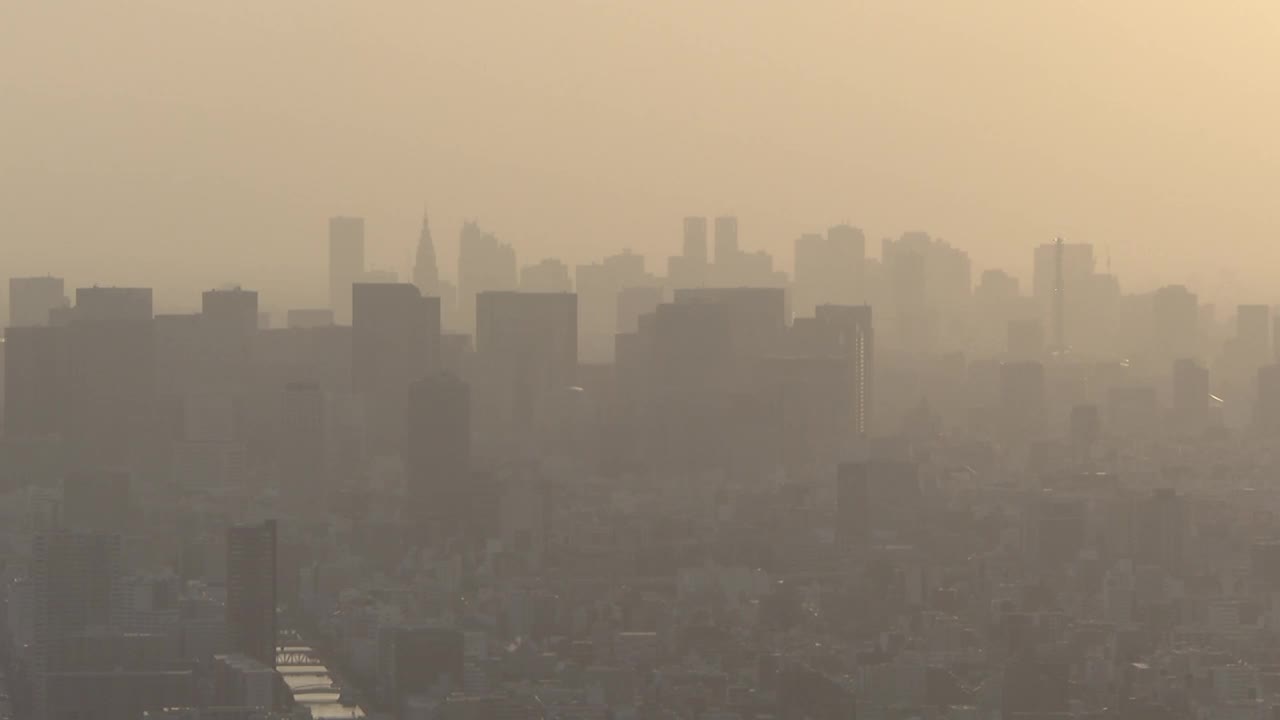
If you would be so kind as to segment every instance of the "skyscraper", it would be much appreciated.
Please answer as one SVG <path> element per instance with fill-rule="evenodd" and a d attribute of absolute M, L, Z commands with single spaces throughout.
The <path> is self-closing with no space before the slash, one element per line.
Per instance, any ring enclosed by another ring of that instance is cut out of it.
<path fill-rule="evenodd" d="M 4 354 L 4 433 L 10 437 L 38 437 L 55 435 L 65 430 L 67 420 L 68 340 L 67 327 L 11 327 L 5 331 Z"/>
<path fill-rule="evenodd" d="M 405 447 L 405 459 L 409 504 L 415 524 L 431 519 L 435 529 L 448 533 L 457 531 L 468 510 L 467 505 L 471 456 L 471 397 L 469 385 L 450 373 L 437 373 L 416 381 L 409 389 L 408 412 L 408 440 Z"/>
<path fill-rule="evenodd" d="M 440 280 L 435 248 L 430 231 L 427 213 L 424 211 L 416 252 L 413 276 L 413 282 L 423 296 L 440 296 Z"/>
<path fill-rule="evenodd" d="M 202 380 L 206 391 L 237 392 L 245 389 L 248 379 L 253 337 L 257 331 L 258 317 L 258 293 L 237 288 L 213 290 L 202 293 L 202 310 L 199 323 L 201 336 L 200 361 L 206 371 Z"/>
<path fill-rule="evenodd" d="M 67 400 L 69 437 L 87 463 L 95 465 L 126 466 L 138 460 L 154 409 L 156 351 L 152 315 L 152 291 L 148 288 L 93 288 L 78 288 L 76 307 L 69 328 Z"/>
<path fill-rule="evenodd" d="M 54 309 L 68 305 L 64 290 L 64 279 L 47 276 L 45 277 L 9 278 L 9 327 L 49 326 L 49 312 Z"/>
<path fill-rule="evenodd" d="M 365 268 L 365 220 L 358 217 L 334 217 L 329 220 L 329 282 L 330 306 L 338 323 L 347 324 L 351 322 L 352 308 L 351 286 L 362 278 Z"/>
<path fill-rule="evenodd" d="M 68 639 L 88 631 L 105 629 L 110 625 L 113 595 L 121 574 L 121 549 L 119 535 L 91 533 L 55 532 L 38 534 L 33 538 L 30 570 L 33 587 L 33 640 L 31 669 L 34 682 L 33 716 L 38 719 L 49 717 L 46 712 L 51 695 L 48 685 L 49 675 L 63 670 L 63 650 Z"/>
<path fill-rule="evenodd" d="M 357 283 L 353 288 L 352 357 L 353 389 L 365 397 L 369 443 L 375 452 L 397 453 L 403 446 L 406 399 L 410 384 L 438 367 L 440 347 L 440 301 L 438 297 L 422 297 L 415 286 L 407 283 Z"/>
<path fill-rule="evenodd" d="M 461 230 L 458 263 L 458 305 L 462 331 L 469 332 L 476 330 L 476 295 L 486 291 L 511 291 L 518 289 L 517 262 L 515 252 L 511 245 L 500 242 L 492 233 L 485 232 L 474 222 L 466 222 Z"/>
<path fill-rule="evenodd" d="M 298 381 L 286 384 L 282 397 L 281 430 L 278 460 L 279 479 L 282 490 L 299 504 L 312 504 L 315 500 L 323 498 L 327 488 L 327 444 L 325 395 L 319 383 Z"/>
<path fill-rule="evenodd" d="M 738 218 L 734 216 L 720 216 L 715 219 L 714 226 L 714 236 L 715 252 L 714 261 L 717 266 L 731 267 L 735 265 L 739 255 Z"/>
<path fill-rule="evenodd" d="M 856 435 L 865 436 L 870 432 L 874 368 L 874 353 L 872 317 L 872 308 L 866 305 L 854 306 L 821 305 L 816 308 L 815 317 L 823 356 L 845 358 L 848 363 L 847 371 L 851 379 L 853 424 L 851 429 Z"/>
<path fill-rule="evenodd" d="M 227 528 L 227 548 L 226 623 L 229 643 L 233 651 L 246 655 L 269 667 L 276 667 L 276 593 L 277 571 L 277 533 L 275 520 L 267 520 L 255 525 L 240 525 Z"/>
<path fill-rule="evenodd" d="M 500 426 L 527 429 L 543 416 L 548 394 L 574 385 L 577 371 L 578 335 L 577 295 L 566 293 L 483 292 L 476 298 L 477 322 L 476 346 L 481 388 L 487 399 L 479 405 L 496 412 L 495 420 Z"/>

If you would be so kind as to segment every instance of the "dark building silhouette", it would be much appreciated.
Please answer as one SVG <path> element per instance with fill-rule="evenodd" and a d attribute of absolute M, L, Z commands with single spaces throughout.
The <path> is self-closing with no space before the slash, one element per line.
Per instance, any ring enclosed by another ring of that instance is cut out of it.
<path fill-rule="evenodd" d="M 353 389 L 364 397 L 368 440 L 372 452 L 396 453 L 404 446 L 404 423 L 407 393 L 411 383 L 438 367 L 441 335 L 439 298 L 421 296 L 414 285 L 401 283 L 357 284 L 353 287 L 352 362 Z"/>
<path fill-rule="evenodd" d="M 500 242 L 492 233 L 485 232 L 474 222 L 468 222 L 463 225 L 460 237 L 458 264 L 458 303 L 461 329 L 465 332 L 475 331 L 477 327 L 477 294 L 488 291 L 515 291 L 518 287 L 516 252 L 511 245 Z"/>
<path fill-rule="evenodd" d="M 693 288 L 707 286 L 710 270 L 708 244 L 707 219 L 703 217 L 686 217 L 683 221 L 682 254 L 668 259 L 668 282 L 672 288 Z"/>
<path fill-rule="evenodd" d="M 4 434 L 11 438 L 52 436 L 62 433 L 66 428 L 68 417 L 67 399 L 69 366 L 68 331 L 63 327 L 12 327 L 5 330 L 4 358 Z"/>
<path fill-rule="evenodd" d="M 281 488 L 300 504 L 310 504 L 322 497 L 329 488 L 326 416 L 326 402 L 324 392 L 318 382 L 297 381 L 286 384 L 282 398 L 281 423 L 277 461 Z"/>
<path fill-rule="evenodd" d="M 910 523 L 908 519 L 918 510 L 920 490 L 917 466 L 913 463 L 894 460 L 872 460 L 860 462 L 843 463 L 838 466 L 836 481 L 836 538 L 843 543 L 865 543 L 872 540 L 876 532 L 906 530 Z"/>
<path fill-rule="evenodd" d="M 495 414 L 494 420 L 499 427 L 530 428 L 545 415 L 548 398 L 557 390 L 573 386 L 576 382 L 578 342 L 577 327 L 577 295 L 566 293 L 483 292 L 476 298 L 477 316 L 476 347 L 480 389 L 484 396 L 483 407 Z"/>
<path fill-rule="evenodd" d="M 1001 363 L 999 373 L 1000 392 L 999 405 L 1003 431 L 1008 437 L 1026 439 L 1038 436 L 1047 430 L 1047 415 L 1044 365 L 1037 361 L 1018 361 Z"/>
<path fill-rule="evenodd" d="M 413 283 L 423 296 L 441 296 L 441 282 L 436 253 L 429 226 L 428 215 L 424 212 L 420 233 L 417 245 L 413 273 Z"/>
<path fill-rule="evenodd" d="M 338 323 L 350 324 L 352 316 L 352 285 L 360 281 L 365 271 L 365 218 L 351 217 L 336 217 L 329 220 L 329 288 L 330 306 Z"/>
<path fill-rule="evenodd" d="M 406 699 L 413 696 L 445 696 L 451 687 L 455 689 L 462 687 L 463 659 L 463 635 L 461 631 L 449 628 L 423 627 L 399 627 L 390 629 L 384 642 L 390 645 L 385 654 L 387 661 L 384 668 L 380 668 L 383 696 L 396 708 L 402 707 Z"/>
<path fill-rule="evenodd" d="M 560 260 L 553 258 L 547 258 L 534 265 L 527 266 L 521 269 L 519 291 L 526 292 L 566 293 L 573 291 L 573 284 L 570 278 L 568 267 Z"/>
<path fill-rule="evenodd" d="M 300 329 L 331 326 L 335 324 L 335 317 L 333 309 L 289 309 L 286 315 L 286 326 L 290 329 Z"/>
<path fill-rule="evenodd" d="M 272 668 L 276 665 L 277 528 L 275 520 L 266 520 L 259 524 L 233 526 L 227 529 L 226 590 L 226 625 L 230 648 Z"/>
<path fill-rule="evenodd" d="M 68 330 L 68 380 L 67 384 L 68 436 L 85 462 L 94 465 L 130 467 L 136 464 L 152 423 L 156 379 L 154 333 L 152 318 L 152 291 L 148 288 L 94 288 L 78 288 L 74 315 Z"/>
<path fill-rule="evenodd" d="M 450 373 L 436 373 L 413 383 L 409 389 L 408 412 L 408 439 L 405 449 L 405 461 L 410 510 L 416 524 L 430 520 L 432 527 L 444 533 L 456 533 L 468 512 L 469 480 L 471 468 L 471 390 L 466 383 Z"/>
<path fill-rule="evenodd" d="M 50 324 L 50 312 L 68 305 L 62 278 L 47 276 L 43 277 L 9 278 L 9 327 L 21 327 L 46 326 Z"/>

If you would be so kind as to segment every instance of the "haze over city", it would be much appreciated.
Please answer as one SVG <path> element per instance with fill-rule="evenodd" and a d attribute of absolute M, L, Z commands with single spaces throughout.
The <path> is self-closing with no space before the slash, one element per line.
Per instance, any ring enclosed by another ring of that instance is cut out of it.
<path fill-rule="evenodd" d="M 185 287 L 237 282 L 267 290 L 272 306 L 316 303 L 325 291 L 290 269 L 321 270 L 314 240 L 335 211 L 368 217 L 371 264 L 406 273 L 422 204 L 429 204 L 440 236 L 453 236 L 466 218 L 476 218 L 519 245 L 522 260 L 551 255 L 582 263 L 618 246 L 661 257 L 678 247 L 675 218 L 701 211 L 739 215 L 745 246 L 772 252 L 787 269 L 794 237 L 845 220 L 863 227 L 873 240 L 920 228 L 968 249 L 977 268 L 1004 267 L 1029 280 L 1028 248 L 1058 236 L 1104 249 L 1135 291 L 1190 280 L 1207 299 L 1223 303 L 1270 301 L 1265 268 L 1280 224 L 1269 210 L 1280 172 L 1272 138 L 1280 113 L 1273 73 L 1280 13 L 1273 3 L 1042 3 L 734 2 L 381 2 L 376 4 L 287 0 L 253 5 L 140 1 L 121 4 L 53 0 L 0 7 L 0 89 L 4 99 L 0 163 L 0 266 L 37 275 L 55 266 L 78 283 L 155 284 L 161 308 L 193 307 Z M 441 243 L 442 267 L 455 267 L 453 243 Z"/>
<path fill-rule="evenodd" d="M 1276 295 L 1280 4 L 693 0 L 118 2 L 46 0 L 0 6 L 0 720 L 1280 720 L 1280 298 Z"/>

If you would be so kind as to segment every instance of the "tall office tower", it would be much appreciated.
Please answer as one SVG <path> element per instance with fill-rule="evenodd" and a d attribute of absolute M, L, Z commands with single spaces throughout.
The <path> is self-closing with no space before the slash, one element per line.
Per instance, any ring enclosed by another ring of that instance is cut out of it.
<path fill-rule="evenodd" d="M 707 219 L 703 217 L 690 216 L 683 219 L 682 256 L 691 262 L 705 265 L 709 263 L 708 242 L 708 232 Z"/>
<path fill-rule="evenodd" d="M 882 243 L 882 262 L 888 284 L 888 300 L 894 320 L 888 326 L 897 335 L 896 344 L 907 350 L 918 352 L 936 351 L 940 346 L 949 348 L 962 347 L 968 340 L 969 311 L 972 299 L 970 258 L 967 253 L 923 232 L 907 232 L 897 240 L 885 239 Z"/>
<path fill-rule="evenodd" d="M 468 499 L 471 456 L 471 395 L 469 386 L 453 374 L 441 372 L 418 380 L 408 390 L 408 438 L 405 449 L 405 461 L 410 510 L 414 525 L 425 523 L 441 535 L 451 535 L 466 527 L 465 523 L 469 512 Z"/>
<path fill-rule="evenodd" d="M 413 274 L 413 282 L 423 296 L 440 296 L 440 279 L 436 253 L 429 226 L 428 217 L 425 211 L 423 217 L 416 253 Z"/>
<path fill-rule="evenodd" d="M 733 287 L 729 288 L 701 288 L 677 289 L 674 294 L 675 304 L 722 304 L 728 311 L 732 328 L 736 367 L 727 370 L 740 370 L 756 359 L 778 353 L 783 345 L 787 321 L 786 296 L 784 289 L 768 287 Z"/>
<path fill-rule="evenodd" d="M 99 469 L 74 469 L 63 479 L 62 525 L 65 529 L 75 532 L 87 532 L 123 534 L 131 527 L 131 516 L 130 475 L 122 470 Z"/>
<path fill-rule="evenodd" d="M 49 686 L 50 676 L 65 670 L 64 650 L 70 638 L 89 632 L 108 628 L 111 621 L 113 596 L 121 575 L 121 549 L 119 536 L 106 534 L 55 532 L 37 534 L 32 541 L 31 567 L 33 629 L 31 655 L 33 717 L 39 720 L 50 717 L 49 704 L 54 697 Z"/>
<path fill-rule="evenodd" d="M 1236 342 L 1241 354 L 1241 359 L 1251 366 L 1259 366 L 1266 363 L 1271 354 L 1271 327 L 1270 308 L 1266 305 L 1239 305 L 1237 309 L 1237 319 Z"/>
<path fill-rule="evenodd" d="M 1184 569 L 1185 548 L 1189 525 L 1187 501 L 1170 488 L 1160 488 L 1153 491 L 1152 495 L 1135 508 L 1134 523 L 1134 548 L 1135 560 L 1144 565 L 1156 565 L 1175 577 L 1181 575 Z"/>
<path fill-rule="evenodd" d="M 352 360 L 353 390 L 366 398 L 367 440 L 375 453 L 398 453 L 404 446 L 407 393 L 410 384 L 438 367 L 440 352 L 440 301 L 438 297 L 422 297 L 412 284 L 358 284 L 353 287 Z"/>
<path fill-rule="evenodd" d="M 1000 366 L 1000 387 L 999 406 L 1004 431 L 1008 437 L 1019 439 L 1032 439 L 1046 431 L 1047 413 L 1044 368 L 1039 361 L 1003 362 Z"/>
<path fill-rule="evenodd" d="M 1055 242 L 1039 244 L 1034 250 L 1032 293 L 1040 308 L 1041 316 L 1047 327 L 1054 328 L 1055 302 L 1059 300 L 1063 318 L 1063 343 L 1068 346 L 1079 344 L 1075 341 L 1080 336 L 1092 309 L 1091 293 L 1094 283 L 1095 264 L 1092 245 L 1084 243 L 1066 243 Z"/>
<path fill-rule="evenodd" d="M 683 224 L 682 254 L 668 258 L 668 282 L 672 288 L 704 287 L 708 282 L 710 269 L 707 238 L 707 221 L 705 217 L 685 217 Z"/>
<path fill-rule="evenodd" d="M 1255 402 L 1255 421 L 1261 430 L 1270 433 L 1280 431 L 1280 364 L 1271 364 L 1257 369 L 1257 394 Z"/>
<path fill-rule="evenodd" d="M 820 356 L 846 359 L 848 363 L 847 370 L 851 392 L 852 432 L 859 436 L 866 436 L 870 430 L 874 371 L 874 335 L 872 321 L 872 307 L 864 305 L 857 306 L 820 305 L 815 310 L 815 325 L 817 330 Z"/>
<path fill-rule="evenodd" d="M 1209 370 L 1190 358 L 1181 358 L 1175 361 L 1173 369 L 1172 410 L 1174 427 L 1183 432 L 1195 432 L 1203 430 L 1208 425 L 1209 399 Z"/>
<path fill-rule="evenodd" d="M 379 661 L 377 685 L 379 696 L 392 708 L 395 717 L 407 717 L 406 701 L 414 696 L 423 697 L 439 692 L 445 695 L 463 688 L 464 656 L 464 635 L 462 631 L 452 628 L 398 626 L 382 629 L 386 636 L 379 638 L 381 646 L 385 648 L 385 654 Z"/>
<path fill-rule="evenodd" d="M 226 625 L 231 650 L 246 655 L 269 667 L 275 668 L 277 639 L 276 635 L 277 531 L 275 520 L 267 520 L 259 524 L 233 526 L 227 529 L 226 588 Z"/>
<path fill-rule="evenodd" d="M 64 289 L 64 280 L 61 278 L 47 277 L 9 278 L 9 327 L 46 326 L 50 324 L 49 313 L 56 308 L 65 307 L 68 303 Z"/>
<path fill-rule="evenodd" d="M 618 329 L 616 312 L 620 293 L 627 287 L 657 286 L 660 282 L 646 272 L 644 256 L 626 251 L 604 258 L 601 262 L 577 266 L 575 271 L 576 289 L 579 299 L 579 353 L 583 363 L 603 363 L 613 361 L 613 339 Z"/>
<path fill-rule="evenodd" d="M 4 354 L 4 434 L 10 437 L 38 437 L 55 435 L 65 430 L 67 420 L 68 338 L 67 327 L 11 327 L 5 331 Z"/>
<path fill-rule="evenodd" d="M 816 306 L 822 304 L 852 305 L 865 301 L 865 237 L 860 229 L 847 225 L 838 225 L 830 228 L 825 236 L 815 233 L 803 235 L 795 241 L 795 256 L 794 303 L 796 315 L 811 315 Z"/>
<path fill-rule="evenodd" d="M 715 252 L 714 261 L 716 265 L 732 268 L 738 261 L 740 252 L 739 246 L 738 219 L 733 216 L 721 216 L 714 219 L 714 238 Z"/>
<path fill-rule="evenodd" d="M 1153 360 L 1172 363 L 1174 359 L 1199 357 L 1201 350 L 1199 331 L 1199 310 L 1198 297 L 1183 285 L 1164 286 L 1154 292 L 1152 307 L 1152 341 L 1149 351 Z"/>
<path fill-rule="evenodd" d="M 94 288 L 78 288 L 76 306 L 68 333 L 68 380 L 67 384 L 68 436 L 87 464 L 127 467 L 138 460 L 152 425 L 156 376 L 155 369 L 156 352 L 152 314 L 152 291 L 148 288 Z"/>
<path fill-rule="evenodd" d="M 568 266 L 556 258 L 547 258 L 534 265 L 526 266 L 521 270 L 519 291 L 526 292 L 562 293 L 572 292 L 573 288 L 569 273 Z"/>
<path fill-rule="evenodd" d="M 329 281 L 330 305 L 339 324 L 350 324 L 352 315 L 351 286 L 361 280 L 365 270 L 365 222 L 363 218 L 353 217 L 334 217 L 329 220 Z"/>
<path fill-rule="evenodd" d="M 282 399 L 278 463 L 280 485 L 284 494 L 297 500 L 299 504 L 322 499 L 328 489 L 328 451 L 326 429 L 326 406 L 324 393 L 319 383 L 299 381 L 286 384 Z"/>
<path fill-rule="evenodd" d="M 247 387 L 253 339 L 258 327 L 258 292 L 236 288 L 206 291 L 202 295 L 202 310 L 200 318 L 201 348 L 201 360 L 207 371 L 203 379 L 204 391 L 237 392 Z"/>
<path fill-rule="evenodd" d="M 551 394 L 574 385 L 577 371 L 578 335 L 577 295 L 565 293 L 484 292 L 476 297 L 477 323 L 476 346 L 482 402 L 477 406 L 497 412 L 494 419 L 501 428 L 528 429 L 545 417 L 547 401 Z"/>
<path fill-rule="evenodd" d="M 1101 419 L 1098 406 L 1093 404 L 1073 405 L 1069 418 L 1069 439 L 1072 446 L 1078 453 L 1085 454 L 1090 453 L 1100 437 L 1101 431 Z"/>
<path fill-rule="evenodd" d="M 466 222 L 461 230 L 458 263 L 458 301 L 461 330 L 465 332 L 476 331 L 477 294 L 487 291 L 512 291 L 518 288 L 516 252 L 510 245 L 500 242 L 493 234 L 482 231 L 475 222 Z"/>

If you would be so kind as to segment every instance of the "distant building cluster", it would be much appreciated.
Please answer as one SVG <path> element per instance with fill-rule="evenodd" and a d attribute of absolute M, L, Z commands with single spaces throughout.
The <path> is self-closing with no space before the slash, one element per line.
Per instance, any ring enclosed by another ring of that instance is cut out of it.
<path fill-rule="evenodd" d="M 231 286 L 202 292 L 199 313 L 157 314 L 150 288 L 67 287 L 59 277 L 11 278 L 4 344 L 0 458 L 0 568 L 4 582 L 0 720 L 332 720 L 367 717 L 412 720 L 1274 720 L 1280 713 L 1280 315 L 1263 303 L 1221 312 L 1181 285 L 1127 294 L 1086 243 L 1047 242 L 1034 248 L 1030 292 L 999 268 L 975 276 L 965 250 L 919 231 L 884 240 L 872 259 L 863 231 L 846 223 L 798 237 L 790 276 L 767 253 L 744 249 L 737 217 L 684 218 L 679 252 L 658 269 L 628 250 L 574 268 L 553 257 L 521 266 L 515 247 L 469 221 L 459 231 L 456 273 L 443 274 L 425 215 L 410 280 L 366 267 L 365 219 L 337 216 L 327 229 L 329 307 L 288 309 L 277 328 L 254 290 Z"/>

